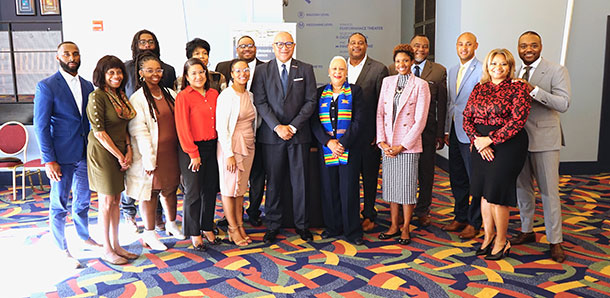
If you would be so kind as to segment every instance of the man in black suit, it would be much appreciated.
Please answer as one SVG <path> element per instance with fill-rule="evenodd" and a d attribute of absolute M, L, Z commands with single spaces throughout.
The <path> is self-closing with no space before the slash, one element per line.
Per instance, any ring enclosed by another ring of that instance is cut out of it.
<path fill-rule="evenodd" d="M 267 179 L 267 193 L 265 205 L 267 228 L 263 241 L 268 244 L 274 242 L 282 223 L 282 205 L 280 197 L 282 186 L 289 182 L 284 178 L 289 174 L 292 191 L 292 197 L 295 229 L 303 240 L 313 240 L 313 236 L 308 229 L 308 223 L 306 205 L 307 194 L 306 190 L 308 171 L 308 157 L 311 140 L 311 134 L 309 126 L 309 119 L 315 110 L 317 102 L 316 95 L 316 84 L 312 66 L 292 58 L 296 44 L 289 32 L 279 32 L 274 39 L 273 48 L 276 59 L 258 67 L 252 86 L 256 107 L 264 122 L 259 129 L 257 138 L 262 144 L 262 151 Z"/>
<path fill-rule="evenodd" d="M 262 155 L 262 142 L 256 141 L 255 155 L 249 179 L 250 186 L 249 193 L 249 199 L 250 203 L 247 211 L 249 223 L 254 226 L 261 226 L 262 224 L 260 207 L 264 191 L 265 179 L 265 173 Z M 247 61 L 250 71 L 250 78 L 247 84 L 247 89 L 251 91 L 251 87 L 257 66 L 264 63 L 256 58 L 256 48 L 254 40 L 249 36 L 243 36 L 238 40 L 236 50 L 238 58 Z M 216 71 L 222 73 L 227 80 L 231 80 L 231 64 L 234 60 L 228 60 L 217 64 Z M 218 222 L 218 225 L 226 225 L 226 218 Z"/>
<path fill-rule="evenodd" d="M 348 83 L 357 85 L 362 88 L 363 94 L 362 99 L 364 103 L 362 106 L 362 124 L 359 135 L 367 141 L 362 150 L 362 163 L 360 169 L 364 193 L 364 206 L 362 212 L 363 219 L 362 226 L 363 231 L 371 231 L 374 227 L 374 223 L 377 213 L 374 207 L 377 190 L 377 184 L 379 172 L 380 160 L 380 148 L 375 144 L 376 130 L 376 110 L 383 79 L 388 75 L 388 69 L 381 63 L 367 56 L 368 43 L 366 38 L 362 33 L 356 32 L 351 35 L 348 39 L 348 51 L 349 55 L 348 64 Z"/>

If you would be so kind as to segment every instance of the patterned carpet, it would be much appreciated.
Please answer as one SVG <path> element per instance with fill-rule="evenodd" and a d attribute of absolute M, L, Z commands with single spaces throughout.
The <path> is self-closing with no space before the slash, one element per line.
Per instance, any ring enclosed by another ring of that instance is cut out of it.
<path fill-rule="evenodd" d="M 48 225 L 48 191 L 29 192 L 26 201 L 12 201 L 12 192 L 4 186 L 0 192 L 0 247 L 10 248 L 2 254 L 2 296 L 63 297 L 153 297 L 301 297 L 305 296 L 328 297 L 608 297 L 610 292 L 610 175 L 586 176 L 562 176 L 560 189 L 563 201 L 564 243 L 568 259 L 562 264 L 551 261 L 544 231 L 542 209 L 539 204 L 536 220 L 538 243 L 513 247 L 510 257 L 500 261 L 487 261 L 474 255 L 475 248 L 483 240 L 461 241 L 455 232 L 443 232 L 439 226 L 452 219 L 453 209 L 447 174 L 437 168 L 432 211 L 433 225 L 427 228 L 412 227 L 413 243 L 407 246 L 399 246 L 395 240 L 379 241 L 376 236 L 388 226 L 389 208 L 382 200 L 377 201 L 380 223 L 373 232 L 366 235 L 365 245 L 355 246 L 341 238 L 322 240 L 316 235 L 314 242 L 304 242 L 291 230 L 286 230 L 275 245 L 267 246 L 261 243 L 264 229 L 247 227 L 255 243 L 244 248 L 238 248 L 225 241 L 202 254 L 189 249 L 190 240 L 177 241 L 167 236 L 161 239 L 170 249 L 163 252 L 143 248 L 136 235 L 120 236 L 130 251 L 141 254 L 140 258 L 125 266 L 110 265 L 97 259 L 95 253 L 84 253 L 81 259 L 88 266 L 81 270 L 67 270 L 58 265 L 50 265 L 54 258 L 38 256 L 40 261 L 29 265 L 22 260 L 35 258 L 41 251 L 52 251 Z M 518 210 L 512 209 L 509 233 L 515 233 L 520 228 Z M 97 202 L 92 200 L 92 235 L 96 228 Z M 67 233 L 74 234 L 73 226 Z M 42 270 L 49 273 L 35 273 Z"/>

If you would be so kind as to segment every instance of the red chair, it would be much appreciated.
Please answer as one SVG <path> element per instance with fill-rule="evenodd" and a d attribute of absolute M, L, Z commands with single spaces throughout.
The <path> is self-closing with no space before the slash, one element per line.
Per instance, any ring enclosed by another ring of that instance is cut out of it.
<path fill-rule="evenodd" d="M 28 171 L 29 168 L 36 169 L 39 178 L 41 189 L 44 190 L 42 186 L 42 178 L 40 169 L 44 167 L 39 159 L 27 161 L 27 147 L 29 139 L 27 130 L 25 126 L 19 122 L 15 121 L 10 121 L 0 125 L 0 153 L 9 157 L 0 158 L 0 168 L 8 169 L 12 172 L 13 192 L 13 200 L 16 200 L 16 189 L 17 191 L 16 181 L 17 177 L 22 176 L 22 199 L 25 200 L 25 177 L 28 177 L 33 190 L 33 182 L 31 177 L 34 173 Z M 16 173 L 18 167 L 23 167 L 21 175 Z M 16 158 L 15 156 L 21 153 L 23 153 L 23 159 Z"/>

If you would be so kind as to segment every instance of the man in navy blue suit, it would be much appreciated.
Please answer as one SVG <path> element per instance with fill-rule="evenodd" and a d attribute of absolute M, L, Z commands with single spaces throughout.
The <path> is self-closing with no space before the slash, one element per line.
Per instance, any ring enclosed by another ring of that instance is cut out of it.
<path fill-rule="evenodd" d="M 93 91 L 93 85 L 79 76 L 78 71 L 80 64 L 80 53 L 77 45 L 67 40 L 58 46 L 56 57 L 60 66 L 59 71 L 37 84 L 34 102 L 34 125 L 46 173 L 51 182 L 49 219 L 51 232 L 58 247 L 64 252 L 67 259 L 77 268 L 81 266 L 78 260 L 72 257 L 68 249 L 64 234 L 66 217 L 68 212 L 68 201 L 71 189 L 73 194 L 72 209 L 72 216 L 78 236 L 83 242 L 84 248 L 95 248 L 101 246 L 89 237 L 88 222 L 88 215 L 91 192 L 89 188 L 86 159 L 87 137 L 89 130 L 89 122 L 85 113 L 89 93 Z"/>
<path fill-rule="evenodd" d="M 296 45 L 291 35 L 286 32 L 280 32 L 275 36 L 273 46 L 276 59 L 257 67 L 256 74 L 253 79 L 252 88 L 257 109 L 264 122 L 258 131 L 257 140 L 262 143 L 262 152 L 267 180 L 267 194 L 265 204 L 265 216 L 268 229 L 262 240 L 268 244 L 274 242 L 282 223 L 282 206 L 280 197 L 283 187 L 288 184 L 286 177 L 290 177 L 290 183 L 292 187 L 292 201 L 296 231 L 304 241 L 313 240 L 313 236 L 308 229 L 308 223 L 306 205 L 307 194 L 308 158 L 311 140 L 311 133 L 309 123 L 310 116 L 314 113 L 317 104 L 316 91 L 316 84 L 312 65 L 297 60 L 292 57 Z"/>

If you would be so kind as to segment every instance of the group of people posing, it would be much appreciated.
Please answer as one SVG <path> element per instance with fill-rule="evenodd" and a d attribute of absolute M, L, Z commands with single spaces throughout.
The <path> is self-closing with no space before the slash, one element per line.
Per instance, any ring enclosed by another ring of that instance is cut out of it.
<path fill-rule="evenodd" d="M 435 151 L 449 145 L 450 181 L 455 200 L 455 219 L 441 228 L 447 231 L 460 231 L 460 239 L 476 238 L 483 224 L 484 241 L 475 253 L 493 261 L 507 256 L 512 244 L 507 240 L 508 208 L 519 203 L 523 231 L 512 241 L 513 245 L 537 240 L 532 230 L 535 202 L 532 179 L 536 179 L 542 194 L 547 232 L 553 259 L 563 261 L 558 183 L 559 147 L 562 141 L 558 113 L 566 111 L 569 104 L 569 79 L 566 69 L 541 58 L 541 37 L 531 30 L 519 36 L 518 51 L 524 66 L 518 71 L 512 54 L 506 49 L 491 50 L 483 63 L 476 59 L 477 39 L 471 32 L 460 35 L 456 45 L 460 63 L 449 70 L 429 60 L 429 39 L 419 34 L 408 44 L 398 44 L 393 51 L 393 63 L 389 67 L 367 56 L 367 37 L 357 32 L 348 37 L 349 58 L 334 56 L 328 66 L 329 83 L 317 88 L 312 66 L 292 57 L 297 43 L 287 31 L 276 34 L 273 44 L 275 58 L 265 64 L 257 59 L 254 39 L 243 35 L 235 46 L 239 58 L 219 63 L 214 72 L 208 69 L 210 45 L 199 37 L 187 43 L 183 74 L 176 79 L 175 69 L 161 61 L 158 40 L 152 32 L 141 29 L 132 40 L 133 59 L 124 63 L 115 56 L 103 56 L 93 72 L 93 85 L 79 76 L 80 51 L 74 42 L 62 42 L 58 47 L 59 72 L 36 85 L 34 124 L 51 189 L 50 217 L 52 234 L 58 246 L 77 267 L 81 264 L 69 254 L 64 234 L 69 193 L 73 193 L 72 212 L 76 229 L 86 247 L 103 247 L 102 259 L 113 264 L 124 264 L 139 256 L 120 247 L 118 233 L 121 204 L 129 222 L 135 223 L 134 199 L 138 201 L 144 228 L 141 240 L 153 250 L 167 250 L 154 231 L 159 225 L 159 204 L 165 212 L 166 222 L 160 226 L 177 239 L 191 238 L 193 250 L 203 251 L 221 242 L 214 232 L 215 200 L 220 190 L 229 240 L 241 247 L 252 242 L 243 225 L 244 195 L 249 190 L 248 220 L 254 227 L 262 224 L 260 206 L 266 184 L 264 243 L 273 243 L 280 232 L 285 207 L 281 196 L 290 195 L 296 233 L 305 241 L 313 240 L 308 221 L 309 156 L 312 145 L 318 148 L 322 211 L 325 227 L 321 238 L 342 237 L 357 245 L 363 244 L 363 232 L 372 231 L 376 219 L 375 200 L 380 163 L 382 167 L 383 199 L 390 203 L 391 226 L 377 237 L 383 240 L 397 237 L 400 245 L 411 243 L 411 219 L 414 214 L 422 227 L 429 226 Z M 89 236 L 87 216 L 91 191 L 97 191 L 104 242 L 100 245 Z M 184 192 L 182 230 L 176 222 L 177 190 L 180 185 Z M 364 209 L 360 212 L 359 181 L 361 176 L 364 190 Z"/>

